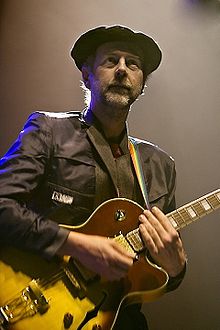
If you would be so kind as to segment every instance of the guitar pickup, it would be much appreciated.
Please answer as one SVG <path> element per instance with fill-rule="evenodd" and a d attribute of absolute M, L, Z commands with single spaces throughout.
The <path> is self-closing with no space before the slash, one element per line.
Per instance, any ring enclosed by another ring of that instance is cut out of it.
<path fill-rule="evenodd" d="M 66 284 L 73 295 L 75 291 L 75 293 L 80 299 L 84 299 L 87 294 L 88 289 L 88 285 L 99 279 L 99 276 L 95 273 L 91 271 L 86 268 L 79 262 L 71 258 L 69 259 L 68 265 L 63 268 L 63 270 L 65 273 L 67 278 L 72 286 L 69 286 L 67 282 Z"/>
<path fill-rule="evenodd" d="M 88 269 L 84 266 L 78 261 L 74 259 L 71 259 L 71 262 L 73 266 L 77 271 L 80 276 L 86 284 L 88 284 L 98 279 L 99 278 L 98 274 Z"/>

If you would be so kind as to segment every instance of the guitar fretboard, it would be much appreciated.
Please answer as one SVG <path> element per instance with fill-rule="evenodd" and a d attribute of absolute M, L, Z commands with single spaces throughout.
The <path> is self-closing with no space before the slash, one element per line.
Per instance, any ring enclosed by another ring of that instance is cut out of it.
<path fill-rule="evenodd" d="M 178 230 L 186 226 L 208 214 L 217 209 L 220 208 L 220 188 L 202 197 L 179 208 L 178 209 L 167 214 L 167 216 L 174 228 Z M 134 230 L 127 233 L 126 238 L 129 242 L 133 249 L 137 252 L 141 252 L 144 248 L 142 240 L 140 236 L 139 230 L 138 228 Z"/>
<path fill-rule="evenodd" d="M 217 190 L 206 195 L 192 202 L 187 204 L 168 214 L 167 215 L 167 216 L 174 227 L 174 228 L 178 230 L 182 228 L 199 219 L 215 210 L 217 210 L 220 206 L 220 189 Z"/>

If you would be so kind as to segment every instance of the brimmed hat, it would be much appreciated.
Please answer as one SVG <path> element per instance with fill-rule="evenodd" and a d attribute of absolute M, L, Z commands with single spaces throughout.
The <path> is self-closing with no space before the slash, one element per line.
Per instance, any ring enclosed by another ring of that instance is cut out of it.
<path fill-rule="evenodd" d="M 114 25 L 112 26 L 102 26 L 89 30 L 80 36 L 73 46 L 71 53 L 71 57 L 73 58 L 78 69 L 81 70 L 83 65 L 90 55 L 94 54 L 98 47 L 103 44 L 108 42 L 119 41 L 127 42 L 132 43 L 140 49 L 142 50 L 144 58 L 144 67 L 148 74 L 152 72 L 157 69 L 161 61 L 162 55 L 161 51 L 158 45 L 152 38 L 141 32 L 135 31 L 127 27 L 119 25 Z"/>

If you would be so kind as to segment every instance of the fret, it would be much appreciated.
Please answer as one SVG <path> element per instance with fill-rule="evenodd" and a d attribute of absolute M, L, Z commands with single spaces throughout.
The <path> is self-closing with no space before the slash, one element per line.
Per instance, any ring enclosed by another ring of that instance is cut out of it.
<path fill-rule="evenodd" d="M 136 243 L 134 233 L 135 230 L 134 230 L 130 232 L 126 235 L 126 238 L 130 245 L 132 246 L 133 250 L 137 251 L 136 247 Z"/>
<path fill-rule="evenodd" d="M 177 223 L 178 227 L 180 227 L 180 228 L 185 226 L 185 223 L 183 218 L 182 217 L 180 211 L 179 213 L 179 209 L 177 209 L 177 210 L 173 212 L 172 216 L 173 220 Z"/>
<path fill-rule="evenodd" d="M 135 251 L 139 251 L 143 249 L 144 247 L 142 240 L 139 233 L 139 229 L 135 229 L 132 233 L 133 233 L 133 239 L 135 242 Z"/>
<path fill-rule="evenodd" d="M 220 207 L 220 195 L 219 193 L 219 197 L 218 199 L 218 195 L 215 195 L 208 197 L 209 202 L 213 208 L 214 209 L 218 209 L 216 208 Z"/>
<path fill-rule="evenodd" d="M 193 221 L 197 219 L 198 218 L 198 214 L 197 214 L 196 210 L 192 204 L 191 206 L 190 206 L 186 208 L 189 215 L 191 219 L 191 221 Z"/>
<path fill-rule="evenodd" d="M 168 218 L 171 223 L 175 229 L 178 229 L 179 228 L 178 224 L 175 219 L 173 215 L 169 216 L 168 217 Z"/>
<path fill-rule="evenodd" d="M 141 252 L 139 251 L 143 250 L 144 246 L 141 238 L 139 234 L 139 230 L 138 228 L 134 230 L 129 232 L 128 234 L 127 232 L 126 238 L 132 247 L 136 252 Z"/>
<path fill-rule="evenodd" d="M 195 210 L 198 216 L 200 217 L 206 214 L 204 209 L 201 203 L 199 202 L 195 202 L 194 204 L 193 202 L 193 207 Z"/>
<path fill-rule="evenodd" d="M 186 225 L 192 222 L 192 218 L 190 214 L 187 209 L 187 208 L 184 207 L 179 209 L 179 213 L 180 213 L 183 220 L 183 221 Z"/>
<path fill-rule="evenodd" d="M 140 235 L 139 232 L 139 228 L 137 231 L 136 229 L 135 235 L 137 246 L 136 244 L 137 250 L 135 251 L 139 251 L 139 252 L 144 249 L 144 245 Z"/>
<path fill-rule="evenodd" d="M 177 209 L 177 214 L 179 215 L 178 219 L 179 218 L 178 222 L 179 224 L 180 229 L 181 228 L 185 227 L 186 224 L 182 215 L 181 210 L 182 209 Z"/>

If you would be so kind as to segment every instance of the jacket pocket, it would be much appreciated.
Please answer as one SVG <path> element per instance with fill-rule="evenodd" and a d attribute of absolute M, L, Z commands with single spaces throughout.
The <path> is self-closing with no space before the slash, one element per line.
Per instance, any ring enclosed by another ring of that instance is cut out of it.
<path fill-rule="evenodd" d="M 52 182 L 48 182 L 48 191 L 51 204 L 50 212 L 47 216 L 51 219 L 63 224 L 74 225 L 78 225 L 86 221 L 89 216 L 93 210 L 94 199 L 94 195 L 82 193 L 57 184 Z"/>

